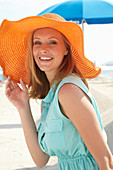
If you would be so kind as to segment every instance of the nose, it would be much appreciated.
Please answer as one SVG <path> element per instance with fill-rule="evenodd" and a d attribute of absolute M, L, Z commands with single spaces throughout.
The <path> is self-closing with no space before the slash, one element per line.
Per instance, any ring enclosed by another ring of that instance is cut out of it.
<path fill-rule="evenodd" d="M 44 54 L 48 52 L 48 46 L 45 44 L 44 43 L 41 47 L 41 53 Z"/>

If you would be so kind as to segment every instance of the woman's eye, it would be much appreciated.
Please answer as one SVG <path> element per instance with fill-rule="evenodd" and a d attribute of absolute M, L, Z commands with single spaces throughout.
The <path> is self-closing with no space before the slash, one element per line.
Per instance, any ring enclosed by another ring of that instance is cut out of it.
<path fill-rule="evenodd" d="M 58 43 L 55 41 L 51 41 L 49 44 L 53 45 Z"/>
<path fill-rule="evenodd" d="M 41 42 L 37 41 L 36 42 L 35 40 L 34 45 L 41 45 Z"/>

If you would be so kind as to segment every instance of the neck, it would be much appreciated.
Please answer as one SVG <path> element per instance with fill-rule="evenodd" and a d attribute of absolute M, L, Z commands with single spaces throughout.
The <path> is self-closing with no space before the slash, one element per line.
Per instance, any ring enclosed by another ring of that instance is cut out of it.
<path fill-rule="evenodd" d="M 50 84 L 50 87 L 53 79 L 54 79 L 55 75 L 56 74 L 50 73 L 45 73 Z"/>

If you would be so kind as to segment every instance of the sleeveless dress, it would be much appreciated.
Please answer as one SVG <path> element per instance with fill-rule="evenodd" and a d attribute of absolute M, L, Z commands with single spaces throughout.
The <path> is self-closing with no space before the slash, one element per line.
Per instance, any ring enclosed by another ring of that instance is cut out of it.
<path fill-rule="evenodd" d="M 69 83 L 75 84 L 77 86 L 84 91 L 84 92 L 89 98 L 95 110 L 102 132 L 104 130 L 103 129 L 99 111 L 98 110 L 96 103 L 92 95 L 81 79 L 77 77 L 70 75 L 69 75 L 62 80 L 57 87 L 55 91 L 54 90 L 54 86 L 50 89 L 47 95 L 42 101 L 42 112 L 40 122 L 40 124 L 37 130 L 38 132 L 38 138 L 39 144 L 42 150 L 46 153 L 51 156 L 57 156 L 58 158 L 58 169 L 61 170 L 99 170 L 98 166 L 96 162 L 88 150 L 81 137 L 77 130 L 70 120 L 62 114 L 59 104 L 58 99 L 58 94 L 59 90 L 64 84 Z"/>

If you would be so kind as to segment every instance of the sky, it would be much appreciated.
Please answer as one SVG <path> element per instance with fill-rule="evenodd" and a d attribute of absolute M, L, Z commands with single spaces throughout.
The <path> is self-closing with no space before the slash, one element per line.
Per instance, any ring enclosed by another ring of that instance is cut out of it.
<path fill-rule="evenodd" d="M 84 27 L 84 46 L 85 56 L 94 62 L 94 61 L 99 65 L 107 61 L 113 60 L 113 24 L 95 25 L 91 25 L 85 24 Z M 48 7 L 57 3 L 59 3 L 68 0 L 0 0 L 0 25 L 3 20 L 3 19 L 14 20 L 18 20 L 28 16 L 31 16 L 36 15 L 41 12 Z"/>

